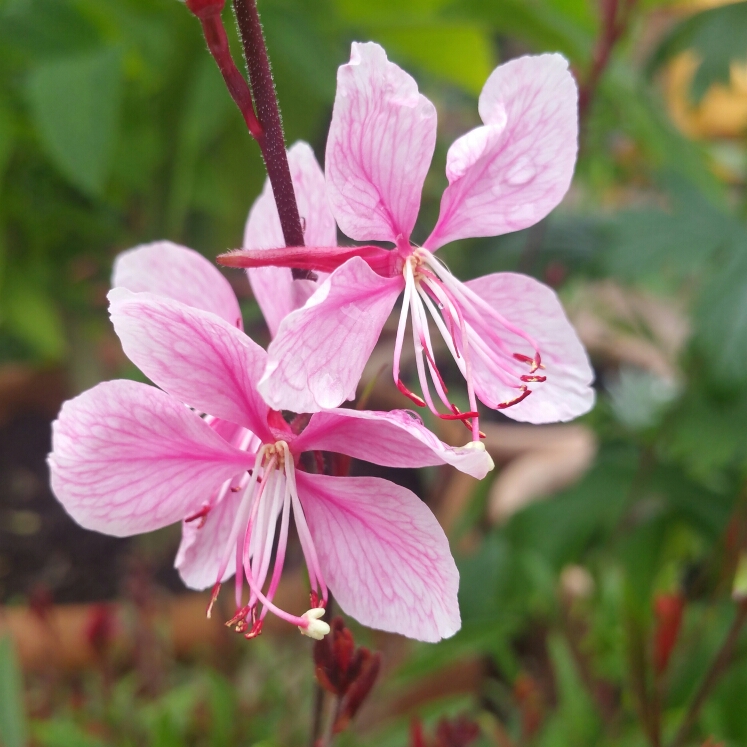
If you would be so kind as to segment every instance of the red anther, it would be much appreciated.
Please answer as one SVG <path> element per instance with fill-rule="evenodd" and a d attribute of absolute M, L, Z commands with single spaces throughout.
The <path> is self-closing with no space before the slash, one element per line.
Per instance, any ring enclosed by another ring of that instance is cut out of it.
<path fill-rule="evenodd" d="M 452 404 L 451 407 L 455 414 L 456 415 L 460 416 L 460 420 L 462 415 L 456 405 Z M 466 419 L 462 419 L 462 421 L 466 428 L 470 431 L 472 431 L 472 425 Z M 471 417 L 478 417 L 477 411 L 472 413 L 465 413 Z M 479 431 L 479 437 L 484 439 L 486 436 L 485 432 Z"/>
<path fill-rule="evenodd" d="M 225 0 L 186 0 L 186 7 L 196 16 L 201 19 L 212 15 L 221 13 L 225 4 Z"/>
<path fill-rule="evenodd" d="M 443 414 L 439 413 L 438 416 L 440 419 L 449 420 L 460 420 L 464 422 L 475 417 L 479 417 L 479 413 L 475 411 L 471 411 L 467 412 L 455 414 Z"/>
<path fill-rule="evenodd" d="M 206 615 L 209 620 L 212 615 L 212 611 L 215 603 L 218 597 L 221 587 L 221 583 L 219 582 L 214 585 L 211 593 L 211 597 L 207 608 Z"/>
<path fill-rule="evenodd" d="M 247 605 L 237 611 L 235 615 L 229 620 L 225 622 L 225 627 L 236 627 L 237 632 L 243 632 L 247 624 L 246 623 L 246 619 L 250 612 L 254 610 Z M 245 624 L 243 629 L 239 630 L 239 627 L 242 622 Z"/>
<path fill-rule="evenodd" d="M 318 594 L 314 589 L 310 593 L 310 608 L 314 609 L 319 607 L 319 602 L 320 600 Z"/>
<path fill-rule="evenodd" d="M 402 393 L 414 402 L 417 406 L 422 407 L 426 407 L 426 402 L 420 397 L 409 390 L 400 379 L 397 379 L 397 387 L 401 393 Z"/>
<path fill-rule="evenodd" d="M 524 382 L 533 383 L 538 383 L 545 382 L 547 377 L 545 376 L 539 376 L 523 375 L 519 378 Z"/>
<path fill-rule="evenodd" d="M 540 352 L 537 351 L 534 358 L 518 353 L 514 353 L 513 356 L 516 360 L 530 365 L 530 374 L 533 374 L 536 370 L 547 368 L 542 364 Z"/>
<path fill-rule="evenodd" d="M 198 529 L 202 528 L 211 509 L 211 506 L 205 504 L 199 511 L 191 515 L 184 519 L 185 523 L 189 523 L 195 521 L 199 519 L 200 521 Z M 238 491 L 238 487 L 236 490 Z"/>
<path fill-rule="evenodd" d="M 231 486 L 230 488 L 231 492 L 236 493 L 240 491 L 242 489 L 238 486 Z"/>
<path fill-rule="evenodd" d="M 521 388 L 522 392 L 519 396 L 511 400 L 500 403 L 494 409 L 502 410 L 517 404 L 522 401 L 532 393 L 532 390 L 529 390 L 524 384 Z"/>
<path fill-rule="evenodd" d="M 250 640 L 259 636 L 262 632 L 263 624 L 263 620 L 257 620 L 253 625 L 249 632 L 244 634 L 245 639 Z"/>

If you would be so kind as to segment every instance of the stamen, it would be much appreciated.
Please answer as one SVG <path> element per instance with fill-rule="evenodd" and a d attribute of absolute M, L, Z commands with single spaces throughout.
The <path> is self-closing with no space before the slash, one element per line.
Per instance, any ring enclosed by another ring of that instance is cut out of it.
<path fill-rule="evenodd" d="M 505 409 L 512 406 L 517 404 L 522 401 L 533 392 L 525 386 L 521 386 L 522 393 L 514 399 L 500 403 L 496 405 L 496 409 Z"/>
<path fill-rule="evenodd" d="M 313 591 L 317 591 L 318 586 L 325 604 L 328 597 L 328 590 L 322 574 L 320 565 L 313 541 L 297 491 L 295 475 L 295 467 L 292 458 L 287 460 L 287 469 L 288 483 L 290 490 L 295 523 L 299 539 L 309 572 L 310 583 Z"/>

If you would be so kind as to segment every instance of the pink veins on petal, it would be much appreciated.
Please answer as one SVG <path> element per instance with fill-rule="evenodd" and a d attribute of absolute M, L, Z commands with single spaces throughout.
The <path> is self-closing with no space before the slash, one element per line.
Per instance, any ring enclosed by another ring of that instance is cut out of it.
<path fill-rule="evenodd" d="M 502 272 L 462 284 L 433 253 L 444 244 L 460 238 L 497 235 L 531 226 L 558 205 L 571 182 L 577 149 L 577 90 L 566 61 L 559 54 L 520 58 L 495 68 L 480 95 L 479 109 L 483 124 L 456 140 L 447 154 L 447 181 L 436 226 L 422 248 L 413 245 L 410 238 L 420 205 L 420 194 L 435 146 L 436 110 L 408 74 L 389 61 L 379 45 L 353 43 L 350 62 L 339 69 L 337 95 L 327 143 L 325 185 L 329 206 L 340 228 L 355 241 L 390 241 L 395 248 L 314 246 L 232 252 L 219 258 L 222 264 L 239 267 L 298 267 L 330 274 L 304 306 L 285 316 L 268 351 L 268 366 L 258 388 L 275 409 L 291 409 L 295 400 L 309 412 L 337 406 L 352 396 L 367 359 L 398 296 L 404 292 L 395 345 L 393 377 L 398 389 L 419 407 L 426 407 L 441 418 L 462 420 L 470 428 L 474 442 L 479 438 L 477 400 L 518 420 L 539 423 L 573 419 L 593 406 L 592 373 L 586 354 L 553 291 L 530 277 Z M 468 411 L 461 412 L 450 398 L 431 334 L 434 324 L 467 384 Z M 400 374 L 408 317 L 411 323 L 416 368 L 421 394 L 409 390 Z M 324 329 L 323 341 L 309 344 L 317 329 Z"/>
<path fill-rule="evenodd" d="M 121 286 L 109 293 L 111 318 L 126 354 L 156 386 L 127 381 L 105 382 L 65 403 L 53 428 L 53 449 L 49 459 L 53 492 L 81 526 L 121 537 L 151 531 L 181 520 L 183 535 L 175 565 L 189 588 L 213 588 L 213 603 L 222 584 L 234 574 L 236 611 L 229 623 L 249 638 L 258 635 L 269 611 L 312 637 L 323 637 L 329 626 L 321 619 L 330 590 L 345 611 L 366 625 L 433 642 L 453 634 L 460 626 L 457 597 L 458 575 L 445 535 L 430 510 L 410 491 L 378 478 L 338 477 L 305 472 L 314 465 L 303 453 L 331 452 L 388 466 L 409 468 L 449 464 L 480 480 L 493 466 L 484 448 L 446 446 L 406 411 L 386 413 L 333 409 L 295 418 L 292 426 L 263 400 L 256 386 L 266 366 L 267 354 L 236 325 L 227 286 L 209 284 L 207 294 L 158 279 L 152 245 L 129 253 L 118 277 L 141 288 L 138 293 Z M 274 603 L 285 562 L 291 519 L 295 524 L 310 581 L 311 609 L 297 616 Z M 183 248 L 170 247 L 176 261 L 184 261 L 183 279 L 200 276 L 191 272 L 206 260 Z"/>

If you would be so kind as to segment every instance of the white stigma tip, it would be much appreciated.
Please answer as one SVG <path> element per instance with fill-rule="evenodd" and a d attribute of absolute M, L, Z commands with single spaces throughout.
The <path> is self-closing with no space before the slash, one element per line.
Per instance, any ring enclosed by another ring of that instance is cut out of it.
<path fill-rule="evenodd" d="M 304 635 L 316 640 L 322 640 L 326 634 L 330 633 L 330 626 L 325 622 L 320 619 L 324 614 L 326 610 L 322 607 L 318 607 L 307 611 L 301 617 L 309 622 L 306 628 L 299 626 L 299 631 Z"/>
<path fill-rule="evenodd" d="M 495 464 L 492 458 L 486 451 L 485 444 L 481 441 L 469 441 L 463 448 L 467 450 L 473 450 L 478 451 L 485 452 L 489 461 L 490 466 L 489 469 L 493 471 Z"/>

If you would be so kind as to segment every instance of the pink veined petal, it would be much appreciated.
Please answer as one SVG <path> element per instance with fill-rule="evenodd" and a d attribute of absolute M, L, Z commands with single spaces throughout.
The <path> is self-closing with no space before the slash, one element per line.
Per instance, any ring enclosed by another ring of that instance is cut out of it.
<path fill-rule="evenodd" d="M 276 337 L 269 346 L 266 371 L 258 386 L 267 403 L 276 410 L 288 409 L 297 412 L 313 412 L 338 406 L 346 399 L 352 399 L 364 367 L 403 286 L 402 277 L 385 278 L 372 271 L 364 261 L 356 256 L 333 272 L 303 307 L 283 318 Z"/>
<path fill-rule="evenodd" d="M 551 288 L 528 276 L 512 273 L 496 273 L 470 281 L 465 284 L 510 322 L 528 334 L 538 343 L 542 362 L 546 368 L 537 372 L 548 377 L 544 383 L 528 384 L 533 393 L 521 402 L 502 411 L 506 416 L 522 422 L 545 423 L 571 420 L 589 411 L 594 405 L 595 395 L 592 385 L 594 374 L 583 346 L 567 317 L 557 296 Z M 476 393 L 480 400 L 490 407 L 515 397 L 518 392 L 501 384 L 487 369 L 478 356 L 473 356 Z M 532 357 L 535 351 L 522 339 L 504 329 L 501 334 L 511 350 Z M 490 318 L 482 317 L 466 312 L 465 317 L 479 335 L 489 326 L 494 326 Z"/>
<path fill-rule="evenodd" d="M 115 260 L 112 281 L 112 287 L 122 287 L 134 292 L 147 292 L 167 297 L 193 307 L 214 313 L 238 328 L 242 329 L 242 317 L 238 302 L 229 282 L 215 265 L 196 251 L 167 241 L 160 241 L 135 247 L 119 254 Z"/>
<path fill-rule="evenodd" d="M 164 298 L 144 293 L 134 294 L 121 287 L 109 292 L 111 319 L 127 356 L 159 387 L 202 412 L 242 425 L 264 440 L 272 439 L 267 423 L 267 407 L 255 388 L 264 369 L 266 360 L 266 352 L 240 330 L 213 314 Z"/>
<path fill-rule="evenodd" d="M 457 595 L 459 577 L 445 534 L 429 509 L 415 494 L 386 480 L 370 477 L 355 478 L 314 475 L 298 471 L 298 490 L 324 575 L 330 589 L 343 610 L 367 626 L 430 642 L 452 636 L 461 626 Z"/>
<path fill-rule="evenodd" d="M 304 231 L 305 243 L 310 246 L 335 246 L 337 241 L 336 224 L 327 200 L 324 175 L 310 146 L 300 140 L 288 150 L 288 159 L 294 188 Z M 317 273 L 318 281 L 300 280 L 294 281 L 288 268 L 267 267 L 251 269 L 247 272 L 255 298 L 260 306 L 272 336 L 276 334 L 281 320 L 290 312 L 301 307 L 325 279 L 327 274 Z M 270 249 L 284 247 L 285 243 L 271 186 L 267 179 L 263 191 L 252 207 L 246 225 L 243 245 L 245 249 Z"/>
<path fill-rule="evenodd" d="M 435 149 L 437 118 L 435 106 L 420 93 L 413 78 L 387 59 L 384 49 L 373 43 L 352 43 L 350 63 L 339 67 L 337 91 L 327 144 L 325 164 L 328 195 L 333 212 L 342 231 L 356 241 L 383 240 L 395 242 L 399 234 L 408 239 L 418 215 L 422 187 Z"/>
<path fill-rule="evenodd" d="M 384 466 L 408 468 L 448 464 L 478 479 L 482 479 L 493 468 L 492 460 L 486 452 L 472 447 L 450 447 L 441 441 L 407 410 L 397 410 L 386 412 L 362 411 L 347 409 L 338 409 L 314 414 L 305 430 L 291 444 L 292 451 L 297 454 L 303 451 L 319 450 L 336 452 Z"/>
<path fill-rule="evenodd" d="M 235 563 L 228 563 L 221 579 L 217 578 L 236 514 L 242 498 L 242 493 L 228 490 L 225 496 L 209 511 L 202 525 L 199 518 L 182 524 L 182 538 L 174 565 L 178 569 L 180 577 L 188 588 L 198 590 L 212 587 L 218 579 L 222 583 L 232 576 L 235 570 Z"/>
<path fill-rule="evenodd" d="M 576 160 L 578 135 L 578 92 L 566 60 L 557 53 L 514 59 L 496 68 L 487 81 L 480 96 L 479 109 L 484 125 L 458 139 L 450 148 L 447 158 L 447 173 L 449 184 L 442 198 L 439 221 L 424 245 L 433 251 L 451 241 L 471 237 L 494 236 L 528 227 L 539 221 L 558 205 L 570 185 Z"/>
<path fill-rule="evenodd" d="M 176 522 L 200 508 L 222 482 L 252 465 L 254 457 L 231 446 L 215 433 L 202 419 L 169 395 L 151 386 L 129 381 L 113 381 L 100 384 L 64 404 L 53 426 L 53 448 L 48 460 L 53 491 L 70 515 L 83 527 L 116 536 L 125 536 L 152 531 Z"/>

